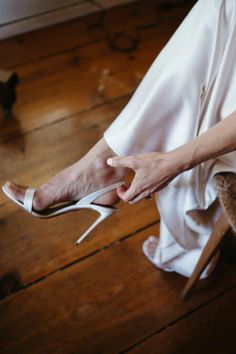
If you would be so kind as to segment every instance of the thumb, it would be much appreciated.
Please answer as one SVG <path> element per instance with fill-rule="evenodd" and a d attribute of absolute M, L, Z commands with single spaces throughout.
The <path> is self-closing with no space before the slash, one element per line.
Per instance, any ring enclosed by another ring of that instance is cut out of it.
<path fill-rule="evenodd" d="M 107 159 L 107 163 L 109 166 L 116 167 L 125 167 L 129 168 L 134 169 L 134 158 L 133 156 L 129 156 L 121 157 L 115 156 L 117 157 L 114 157 Z"/>
<path fill-rule="evenodd" d="M 128 202 L 133 199 L 136 195 L 136 190 L 135 185 L 133 182 L 130 184 L 126 184 L 121 186 L 117 189 L 117 193 L 118 195 L 123 201 Z"/>

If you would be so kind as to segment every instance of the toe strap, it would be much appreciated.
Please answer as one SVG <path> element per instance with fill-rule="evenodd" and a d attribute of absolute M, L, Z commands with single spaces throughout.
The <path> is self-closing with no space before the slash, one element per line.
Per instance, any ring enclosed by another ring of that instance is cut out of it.
<path fill-rule="evenodd" d="M 27 211 L 32 212 L 33 199 L 35 191 L 36 190 L 32 188 L 28 188 L 26 191 L 24 199 L 24 207 Z"/>

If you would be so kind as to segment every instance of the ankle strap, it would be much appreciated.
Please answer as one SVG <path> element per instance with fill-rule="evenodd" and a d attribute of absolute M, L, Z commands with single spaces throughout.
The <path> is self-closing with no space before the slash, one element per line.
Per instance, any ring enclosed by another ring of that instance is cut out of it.
<path fill-rule="evenodd" d="M 117 188 L 125 183 L 124 181 L 120 181 L 108 186 L 101 189 L 86 196 L 79 200 L 80 201 L 76 204 L 85 204 L 83 203 L 89 204 L 91 203 L 99 197 L 110 191 L 111 191 Z"/>

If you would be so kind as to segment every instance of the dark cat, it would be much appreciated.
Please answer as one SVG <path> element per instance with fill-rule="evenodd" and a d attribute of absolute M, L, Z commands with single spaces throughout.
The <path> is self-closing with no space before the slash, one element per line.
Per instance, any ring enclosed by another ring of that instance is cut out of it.
<path fill-rule="evenodd" d="M 3 111 L 5 115 L 9 115 L 12 111 L 12 107 L 16 100 L 16 85 L 18 84 L 19 80 L 18 74 L 14 72 L 14 73 L 7 71 L 0 70 L 0 106 L 2 106 Z"/>

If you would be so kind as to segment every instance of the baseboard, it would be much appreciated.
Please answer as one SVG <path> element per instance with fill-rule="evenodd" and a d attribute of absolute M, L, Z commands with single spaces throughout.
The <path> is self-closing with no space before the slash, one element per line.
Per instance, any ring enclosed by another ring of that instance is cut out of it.
<path fill-rule="evenodd" d="M 42 14 L 26 18 L 16 21 L 2 25 L 0 25 L 0 40 L 4 39 L 27 32 L 58 23 L 62 22 L 79 17 L 80 17 L 99 11 L 100 7 L 94 2 L 84 2 L 52 11 Z M 106 8 L 108 8 L 120 5 L 126 3 L 137 1 L 138 0 L 100 0 L 99 3 Z"/>

